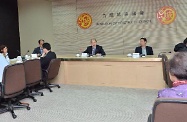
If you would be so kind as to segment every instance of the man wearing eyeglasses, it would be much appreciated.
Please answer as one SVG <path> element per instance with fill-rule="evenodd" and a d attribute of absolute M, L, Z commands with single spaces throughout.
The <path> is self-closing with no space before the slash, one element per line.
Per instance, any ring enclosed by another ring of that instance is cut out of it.
<path fill-rule="evenodd" d="M 97 45 L 97 40 L 95 39 L 91 39 L 90 44 L 91 42 L 91 46 L 86 47 L 88 48 L 82 53 L 86 53 L 90 56 L 96 56 L 94 55 L 98 56 L 97 55 L 103 56 L 107 55 L 106 54 L 103 48 L 102 47 L 102 46 Z"/>

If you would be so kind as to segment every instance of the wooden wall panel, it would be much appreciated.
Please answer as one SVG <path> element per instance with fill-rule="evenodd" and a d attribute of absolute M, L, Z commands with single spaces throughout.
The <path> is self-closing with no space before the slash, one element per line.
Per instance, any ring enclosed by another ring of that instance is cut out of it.
<path fill-rule="evenodd" d="M 187 7 L 187 2 L 184 0 L 140 0 L 78 0 L 52 0 L 53 21 L 55 44 L 55 50 L 59 55 L 66 54 L 75 54 L 86 49 L 86 48 L 90 43 L 90 38 L 95 38 L 98 40 L 98 44 L 103 46 L 107 54 L 116 54 L 120 55 L 134 52 L 135 47 L 139 45 L 139 39 L 142 37 L 146 37 L 148 40 L 148 45 L 152 46 L 155 54 L 157 54 L 160 52 L 166 52 L 173 51 L 174 45 L 178 43 L 183 41 L 186 37 L 187 31 L 185 28 L 187 24 L 187 14 L 185 11 Z M 177 13 L 177 17 L 175 21 L 168 25 L 163 25 L 159 23 L 156 17 L 157 10 L 164 6 L 171 6 L 175 9 Z M 82 13 L 89 13 L 92 17 L 93 22 L 91 27 L 87 29 L 82 29 L 76 24 L 78 16 Z M 98 23 L 106 23 L 106 22 L 115 24 L 113 25 L 98 25 Z M 144 14 L 142 16 L 138 13 L 143 10 Z M 110 13 L 114 13 L 114 17 L 109 17 Z M 128 22 L 124 25 L 125 21 L 132 21 L 132 23 L 128 23 Z M 135 16 L 132 15 L 132 12 L 136 12 Z M 125 16 L 125 12 L 128 12 L 128 16 Z M 120 12 L 121 16 L 117 16 Z M 106 17 L 102 16 L 106 13 Z M 148 22 L 143 23 L 144 20 Z"/>

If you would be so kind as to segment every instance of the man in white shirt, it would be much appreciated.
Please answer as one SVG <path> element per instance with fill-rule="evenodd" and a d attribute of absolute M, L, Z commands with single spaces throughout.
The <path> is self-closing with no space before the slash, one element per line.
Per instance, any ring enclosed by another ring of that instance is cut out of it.
<path fill-rule="evenodd" d="M 8 54 L 8 49 L 6 45 L 1 45 L 0 48 L 0 52 L 3 56 L 4 54 L 4 56 L 10 65 L 10 60 Z"/>
<path fill-rule="evenodd" d="M 4 68 L 8 65 L 9 65 L 8 61 L 6 60 L 3 54 L 0 54 L 0 63 L 1 61 L 0 66 L 0 82 L 2 82 L 2 78 L 4 70 Z"/>

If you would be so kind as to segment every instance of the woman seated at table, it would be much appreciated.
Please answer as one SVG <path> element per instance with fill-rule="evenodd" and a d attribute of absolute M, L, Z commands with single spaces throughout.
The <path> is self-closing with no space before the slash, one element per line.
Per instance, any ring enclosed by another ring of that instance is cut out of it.
<path fill-rule="evenodd" d="M 187 52 L 179 52 L 175 53 L 173 57 L 169 60 L 169 72 L 170 78 L 173 83 L 173 87 L 171 88 L 166 88 L 162 90 L 161 89 L 158 93 L 158 98 L 187 98 Z"/>
<path fill-rule="evenodd" d="M 8 64 L 9 66 L 9 64 L 5 58 L 4 55 L 0 54 L 0 82 L 2 82 L 2 77 L 4 70 L 4 66 L 5 68 Z"/>
<path fill-rule="evenodd" d="M 8 54 L 8 49 L 6 45 L 0 45 L 0 54 L 4 56 L 8 63 L 10 63 L 10 60 Z"/>

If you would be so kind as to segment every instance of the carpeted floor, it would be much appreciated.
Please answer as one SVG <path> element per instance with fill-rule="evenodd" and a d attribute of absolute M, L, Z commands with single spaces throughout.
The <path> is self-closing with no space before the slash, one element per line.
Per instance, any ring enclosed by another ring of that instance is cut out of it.
<path fill-rule="evenodd" d="M 29 111 L 25 109 L 15 110 L 15 114 L 18 116 L 14 120 L 9 112 L 0 114 L 0 122 L 59 122 L 147 122 L 147 118 L 152 108 L 155 99 L 157 95 L 157 90 L 133 89 L 124 88 L 108 87 L 85 86 L 65 85 L 61 85 L 61 89 L 53 88 L 53 92 L 51 94 L 48 90 L 43 90 L 45 96 L 36 96 L 38 102 L 34 102 L 30 99 L 25 99 L 22 101 L 30 103 L 31 110 Z"/>

